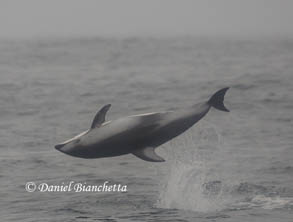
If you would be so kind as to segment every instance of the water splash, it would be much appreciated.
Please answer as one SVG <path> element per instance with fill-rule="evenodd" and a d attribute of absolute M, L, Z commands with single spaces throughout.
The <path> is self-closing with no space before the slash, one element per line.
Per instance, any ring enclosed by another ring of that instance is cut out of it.
<path fill-rule="evenodd" d="M 215 168 L 216 159 L 221 156 L 221 146 L 222 142 L 221 135 L 215 127 L 203 121 L 203 122 L 169 143 L 163 150 L 163 156 L 166 157 L 168 165 L 167 166 L 165 177 L 162 181 L 159 199 L 157 205 L 162 208 L 172 208 L 196 211 L 200 212 L 217 211 L 222 209 L 226 205 L 227 199 L 223 198 L 223 187 L 221 175 Z"/>
<path fill-rule="evenodd" d="M 211 124 L 205 121 L 201 121 L 198 125 L 169 143 L 162 149 L 158 149 L 158 153 L 166 158 L 167 161 L 164 169 L 159 172 L 161 180 L 161 186 L 159 190 L 159 197 L 157 203 L 157 207 L 161 208 L 189 210 L 199 212 L 212 212 L 226 210 L 243 210 L 257 208 L 261 208 L 266 210 L 277 209 L 293 209 L 293 197 L 285 197 L 286 193 L 281 187 L 276 187 L 269 184 L 262 185 L 246 176 L 246 170 L 243 175 L 239 174 L 237 163 L 231 148 L 223 139 L 219 130 Z"/>

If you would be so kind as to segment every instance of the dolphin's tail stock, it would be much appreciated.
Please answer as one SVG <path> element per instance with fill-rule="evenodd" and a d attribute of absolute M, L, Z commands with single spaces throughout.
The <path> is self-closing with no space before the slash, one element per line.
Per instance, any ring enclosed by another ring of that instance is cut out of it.
<path fill-rule="evenodd" d="M 222 111 L 229 112 L 229 111 L 224 105 L 223 100 L 224 102 L 224 97 L 226 92 L 229 88 L 230 87 L 225 87 L 227 88 L 224 88 L 218 91 L 209 99 L 208 104 L 213 107 L 217 109 Z"/>

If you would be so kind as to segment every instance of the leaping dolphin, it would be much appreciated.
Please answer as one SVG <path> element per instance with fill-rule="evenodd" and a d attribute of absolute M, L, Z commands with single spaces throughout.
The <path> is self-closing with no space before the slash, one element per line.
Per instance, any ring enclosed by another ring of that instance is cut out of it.
<path fill-rule="evenodd" d="M 56 149 L 64 153 L 75 157 L 84 158 L 98 158 L 118 156 L 128 154 L 132 154 L 146 161 L 157 162 L 161 162 L 166 161 L 155 153 L 155 148 L 176 137 L 187 130 L 207 114 L 211 107 L 213 107 L 219 110 L 229 112 L 229 111 L 223 104 L 225 92 L 230 88 L 226 87 L 216 92 L 209 100 L 178 111 L 171 111 L 147 113 L 138 115 L 134 115 L 120 118 L 116 120 L 105 122 L 105 116 L 111 105 L 105 105 L 96 115 L 93 121 L 90 129 L 80 134 L 73 138 L 55 146 Z"/>

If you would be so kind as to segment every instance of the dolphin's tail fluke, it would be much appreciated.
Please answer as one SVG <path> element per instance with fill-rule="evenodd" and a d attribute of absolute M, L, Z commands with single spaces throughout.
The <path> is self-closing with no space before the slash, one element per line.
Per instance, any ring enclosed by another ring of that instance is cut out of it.
<path fill-rule="evenodd" d="M 227 88 L 224 88 L 218 91 L 209 99 L 208 104 L 213 107 L 217 109 L 222 111 L 229 112 L 229 111 L 224 105 L 223 100 L 224 102 L 224 97 L 226 92 L 229 88 L 230 87 L 225 87 Z"/>

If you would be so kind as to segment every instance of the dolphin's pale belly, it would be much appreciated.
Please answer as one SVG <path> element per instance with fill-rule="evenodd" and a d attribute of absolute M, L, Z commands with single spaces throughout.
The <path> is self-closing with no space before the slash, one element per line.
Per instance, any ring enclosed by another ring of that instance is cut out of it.
<path fill-rule="evenodd" d="M 137 149 L 140 149 L 144 147 L 156 147 L 166 142 L 182 133 L 198 121 L 203 115 L 200 116 L 192 112 L 188 113 L 186 111 L 182 113 L 167 112 L 163 113 L 156 113 L 145 115 L 132 116 L 119 119 L 106 124 L 89 132 L 81 138 L 81 146 L 71 151 L 71 155 L 86 158 L 93 158 L 117 156 L 130 153 Z"/>

